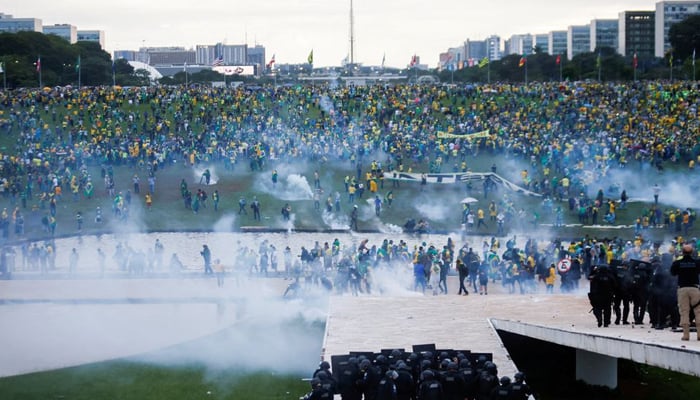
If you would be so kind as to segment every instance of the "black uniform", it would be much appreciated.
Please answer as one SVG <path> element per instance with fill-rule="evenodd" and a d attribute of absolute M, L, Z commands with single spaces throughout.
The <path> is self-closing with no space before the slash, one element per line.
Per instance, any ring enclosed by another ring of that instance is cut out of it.
<path fill-rule="evenodd" d="M 441 376 L 441 381 L 443 388 L 444 400 L 464 400 L 464 390 L 465 384 L 464 379 L 457 369 L 456 363 L 450 362 L 447 370 Z"/>
<path fill-rule="evenodd" d="M 595 316 L 599 327 L 602 326 L 608 327 L 611 321 L 611 308 L 616 285 L 615 278 L 611 270 L 608 265 L 599 265 L 594 268 L 590 277 L 590 291 L 588 295 Z"/>
<path fill-rule="evenodd" d="M 628 320 L 630 309 L 631 292 L 633 284 L 632 275 L 630 271 L 628 263 L 623 263 L 618 262 L 610 265 L 613 267 L 616 280 L 616 289 L 614 295 L 614 300 L 613 311 L 615 315 L 615 324 L 619 325 L 621 320 L 624 325 L 630 324 Z"/>
<path fill-rule="evenodd" d="M 653 272 L 653 268 L 649 262 L 631 260 L 633 284 L 632 292 L 633 310 L 634 324 L 643 324 L 643 321 L 646 311 L 650 288 L 651 276 Z"/>

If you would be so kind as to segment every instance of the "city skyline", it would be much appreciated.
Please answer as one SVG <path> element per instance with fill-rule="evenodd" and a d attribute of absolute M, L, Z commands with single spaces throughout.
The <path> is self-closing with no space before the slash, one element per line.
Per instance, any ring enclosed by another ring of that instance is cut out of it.
<path fill-rule="evenodd" d="M 107 52 L 117 50 L 136 50 L 140 47 L 177 46 L 192 48 L 199 44 L 218 43 L 260 45 L 265 47 L 268 60 L 274 53 L 276 64 L 305 63 L 309 52 L 314 49 L 314 67 L 337 66 L 349 53 L 349 0 L 339 1 L 308 0 L 295 2 L 276 0 L 232 6 L 230 2 L 213 0 L 198 5 L 180 0 L 141 2 L 125 0 L 118 3 L 81 0 L 63 0 L 59 2 L 44 0 L 9 4 L 9 0 L 0 0 L 0 11 L 18 18 L 40 18 L 44 25 L 67 23 L 82 29 L 97 29 L 105 31 Z M 593 19 L 616 19 L 619 12 L 630 10 L 654 10 L 656 1 L 642 0 L 598 0 L 562 2 L 547 0 L 534 0 L 528 3 L 509 0 L 494 0 L 485 4 L 475 1 L 438 0 L 431 2 L 384 0 L 374 3 L 367 0 L 354 0 L 355 22 L 355 62 L 379 66 L 384 58 L 387 67 L 404 68 L 415 54 L 422 63 L 435 68 L 440 54 L 448 48 L 462 44 L 466 39 L 481 40 L 493 34 L 506 38 L 513 34 L 542 33 L 588 23 Z"/>

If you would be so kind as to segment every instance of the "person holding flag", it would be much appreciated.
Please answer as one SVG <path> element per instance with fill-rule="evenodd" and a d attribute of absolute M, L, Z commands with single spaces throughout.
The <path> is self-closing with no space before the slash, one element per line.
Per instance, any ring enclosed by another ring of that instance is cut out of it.
<path fill-rule="evenodd" d="M 78 88 L 82 87 L 81 86 L 81 58 L 79 54 L 76 62 L 75 69 L 78 77 Z"/>
<path fill-rule="evenodd" d="M 41 66 L 41 58 L 39 55 L 36 62 L 36 70 L 38 74 L 39 80 L 39 85 L 40 89 L 43 85 L 42 83 Z"/>

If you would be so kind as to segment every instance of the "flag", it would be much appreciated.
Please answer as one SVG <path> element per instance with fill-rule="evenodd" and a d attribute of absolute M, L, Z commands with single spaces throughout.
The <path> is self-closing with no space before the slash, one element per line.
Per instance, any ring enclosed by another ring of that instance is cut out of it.
<path fill-rule="evenodd" d="M 274 53 L 270 61 L 268 62 L 267 67 L 268 69 L 272 69 L 272 68 L 275 63 L 275 55 Z"/>
<path fill-rule="evenodd" d="M 479 62 L 478 67 L 481 68 L 485 67 L 489 64 L 489 60 L 488 57 L 483 57 Z"/>
<path fill-rule="evenodd" d="M 414 54 L 411 59 L 409 66 L 412 67 L 414 67 L 416 65 L 417 61 L 417 56 Z"/>
<path fill-rule="evenodd" d="M 4 63 L 0 62 L 0 73 L 4 73 Z"/>
<path fill-rule="evenodd" d="M 212 65 L 215 66 L 221 66 L 224 64 L 224 60 L 222 55 L 220 55 L 216 57 Z"/>
<path fill-rule="evenodd" d="M 521 67 L 525 66 L 527 62 L 527 58 L 524 56 L 522 56 L 519 61 L 519 67 Z"/>
<path fill-rule="evenodd" d="M 669 59 L 669 65 L 672 69 L 673 65 L 673 55 L 671 52 Z"/>
<path fill-rule="evenodd" d="M 314 59 L 313 53 L 313 49 L 312 49 L 309 54 L 307 58 L 307 61 L 309 64 L 313 64 L 313 57 Z"/>
<path fill-rule="evenodd" d="M 76 62 L 75 68 L 76 72 L 79 72 L 81 67 L 81 62 L 80 55 L 79 55 Z"/>
<path fill-rule="evenodd" d="M 187 62 L 185 61 L 184 63 L 183 70 L 186 74 L 187 71 Z"/>
<path fill-rule="evenodd" d="M 468 61 L 468 67 L 474 67 L 475 63 L 475 62 L 474 58 L 469 58 Z"/>
<path fill-rule="evenodd" d="M 385 55 L 384 53 L 381 64 L 381 68 L 383 69 L 385 65 Z"/>
<path fill-rule="evenodd" d="M 557 55 L 556 59 L 555 60 L 556 65 L 560 65 L 561 63 L 561 55 Z"/>
<path fill-rule="evenodd" d="M 638 57 L 636 51 L 633 56 L 633 69 L 637 69 L 638 65 Z"/>
<path fill-rule="evenodd" d="M 41 72 L 41 61 L 40 56 L 39 56 L 36 62 L 36 70 L 37 72 Z"/>

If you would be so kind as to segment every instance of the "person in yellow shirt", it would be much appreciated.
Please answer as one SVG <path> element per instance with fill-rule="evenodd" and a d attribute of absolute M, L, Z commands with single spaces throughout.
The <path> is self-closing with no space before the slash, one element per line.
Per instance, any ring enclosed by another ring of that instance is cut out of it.
<path fill-rule="evenodd" d="M 556 269 L 554 263 L 551 263 L 548 269 L 548 274 L 545 278 L 546 290 L 546 292 L 552 294 L 553 292 L 553 288 L 556 281 Z"/>
<path fill-rule="evenodd" d="M 478 223 L 477 224 L 477 229 L 481 227 L 483 225 L 487 230 L 488 228 L 484 221 L 485 217 L 485 213 L 483 209 L 479 208 L 477 212 Z"/>

